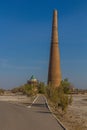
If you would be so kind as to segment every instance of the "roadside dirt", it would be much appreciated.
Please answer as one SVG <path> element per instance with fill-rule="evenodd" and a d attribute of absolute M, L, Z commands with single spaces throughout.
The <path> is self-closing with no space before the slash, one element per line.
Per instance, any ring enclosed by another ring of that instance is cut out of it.
<path fill-rule="evenodd" d="M 25 95 L 2 95 L 4 96 L 0 96 L 0 101 L 5 101 L 18 104 L 23 104 L 27 105 L 31 104 L 35 97 L 34 96 L 32 97 L 28 97 Z"/>
<path fill-rule="evenodd" d="M 77 94 L 79 95 L 73 95 L 73 100 L 72 105 L 69 106 L 67 112 L 64 114 L 63 115 L 57 111 L 53 113 L 57 114 L 55 115 L 58 117 L 65 127 L 66 128 L 68 129 L 66 130 L 87 130 L 87 94 L 83 95 L 81 94 Z"/>

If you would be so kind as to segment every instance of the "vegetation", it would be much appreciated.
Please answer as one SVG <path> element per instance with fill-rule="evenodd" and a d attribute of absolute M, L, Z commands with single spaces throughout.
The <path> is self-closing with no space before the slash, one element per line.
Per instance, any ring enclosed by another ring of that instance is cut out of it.
<path fill-rule="evenodd" d="M 14 93 L 21 93 L 28 96 L 33 96 L 37 94 L 37 87 L 32 85 L 26 84 L 22 85 L 24 86 L 17 87 L 12 89 L 11 91 Z"/>
<path fill-rule="evenodd" d="M 54 87 L 50 85 L 49 86 L 45 86 L 43 82 L 38 83 L 38 85 L 34 85 L 24 84 L 23 86 L 16 88 L 12 89 L 13 94 L 14 93 L 18 93 L 21 92 L 22 94 L 26 94 L 28 96 L 33 96 L 37 94 L 37 93 L 44 94 L 46 95 L 48 99 L 52 102 L 55 108 L 59 108 L 63 111 L 67 111 L 66 110 L 68 106 L 68 105 L 72 103 L 72 96 L 68 95 L 70 96 L 67 95 L 71 92 L 70 83 L 69 81 L 68 83 L 68 79 L 64 79 L 63 81 L 62 79 L 60 86 L 54 89 Z"/>
<path fill-rule="evenodd" d="M 4 94 L 4 90 L 2 89 L 0 89 L 0 95 L 3 95 Z"/>
<path fill-rule="evenodd" d="M 63 111 L 67 111 L 66 110 L 68 106 L 68 105 L 72 103 L 72 96 L 70 96 L 72 95 L 68 96 L 68 93 L 71 91 L 69 85 L 70 87 L 70 82 L 69 84 L 68 79 L 63 79 L 65 80 L 61 81 L 61 83 L 59 87 L 54 89 L 54 87 L 52 86 L 48 86 L 46 91 L 47 93 L 46 94 L 48 98 L 53 104 L 55 108 L 59 108 Z"/>
<path fill-rule="evenodd" d="M 44 83 L 42 82 L 40 82 L 37 87 L 38 93 L 43 94 L 47 93 L 46 92 L 46 87 Z"/>
<path fill-rule="evenodd" d="M 39 82 L 41 83 L 38 83 L 38 85 L 33 85 L 25 84 L 22 86 L 13 88 L 11 91 L 13 92 L 11 93 L 20 93 L 24 94 L 28 96 L 32 96 L 38 93 L 43 94 L 45 94 L 46 88 L 43 82 Z"/>
<path fill-rule="evenodd" d="M 70 85 L 70 81 L 69 83 L 68 79 L 65 79 L 61 81 L 60 87 L 64 88 L 63 89 L 63 91 L 65 94 L 69 94 L 71 92 Z"/>

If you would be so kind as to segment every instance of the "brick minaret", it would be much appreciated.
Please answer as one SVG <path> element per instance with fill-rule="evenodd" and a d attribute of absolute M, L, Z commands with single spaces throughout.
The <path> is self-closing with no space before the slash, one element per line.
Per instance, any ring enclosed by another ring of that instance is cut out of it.
<path fill-rule="evenodd" d="M 49 68 L 48 73 L 48 84 L 52 85 L 54 87 L 58 87 L 60 84 L 61 80 L 61 76 L 60 63 L 60 56 L 58 44 L 58 27 L 57 23 L 58 25 L 57 20 L 57 10 L 54 10 L 53 14 L 53 18 L 52 31 L 51 43 L 50 54 Z"/>

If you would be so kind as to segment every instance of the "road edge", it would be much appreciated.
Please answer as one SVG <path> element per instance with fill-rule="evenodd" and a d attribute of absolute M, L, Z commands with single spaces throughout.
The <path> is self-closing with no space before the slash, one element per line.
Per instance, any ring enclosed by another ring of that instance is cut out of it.
<path fill-rule="evenodd" d="M 46 97 L 44 95 L 44 97 L 46 101 L 46 105 L 47 107 L 51 113 L 53 117 L 54 117 L 64 130 L 69 130 L 66 128 L 65 127 L 63 124 L 56 116 L 52 111 L 49 105 Z"/>

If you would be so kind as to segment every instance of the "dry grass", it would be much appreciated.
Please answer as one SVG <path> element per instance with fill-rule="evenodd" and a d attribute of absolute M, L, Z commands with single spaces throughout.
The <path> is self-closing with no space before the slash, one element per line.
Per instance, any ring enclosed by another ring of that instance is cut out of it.
<path fill-rule="evenodd" d="M 54 114 L 56 114 L 56 115 L 61 121 L 68 130 L 87 130 L 87 94 L 83 95 L 81 94 L 77 94 L 79 95 L 73 95 L 73 101 L 72 105 L 68 107 L 68 109 L 66 113 L 62 113 L 61 111 L 57 110 L 54 111 L 53 106 L 52 108 L 52 103 L 51 105 L 52 109 L 53 109 Z"/>

